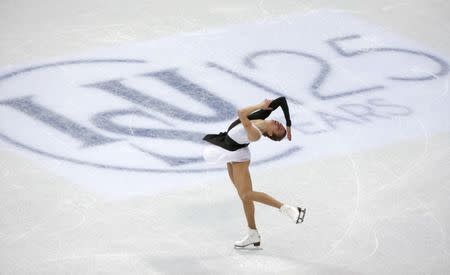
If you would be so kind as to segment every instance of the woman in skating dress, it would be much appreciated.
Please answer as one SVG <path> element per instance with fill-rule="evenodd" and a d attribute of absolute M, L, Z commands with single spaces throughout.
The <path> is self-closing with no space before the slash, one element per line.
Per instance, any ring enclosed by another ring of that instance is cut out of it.
<path fill-rule="evenodd" d="M 264 192 L 258 192 L 253 190 L 249 168 L 251 158 L 251 154 L 248 145 L 259 140 L 263 136 L 267 137 L 275 141 L 279 141 L 286 137 L 291 141 L 291 123 L 288 105 L 285 97 L 280 97 L 274 100 L 265 100 L 259 104 L 250 106 L 239 110 L 238 115 L 239 118 L 231 124 L 226 132 L 206 135 L 203 139 L 211 144 L 206 147 L 203 153 L 204 159 L 209 162 L 220 163 L 226 164 L 229 176 L 238 193 L 243 205 L 249 231 L 246 237 L 234 244 L 236 248 L 241 248 L 249 245 L 260 246 L 260 235 L 257 230 L 256 226 L 255 217 L 254 201 L 278 208 L 280 212 L 288 216 L 293 222 L 298 223 L 303 222 L 305 214 L 305 209 L 284 204 Z M 287 129 L 279 122 L 275 120 L 266 120 L 271 113 L 280 106 L 285 116 Z"/>

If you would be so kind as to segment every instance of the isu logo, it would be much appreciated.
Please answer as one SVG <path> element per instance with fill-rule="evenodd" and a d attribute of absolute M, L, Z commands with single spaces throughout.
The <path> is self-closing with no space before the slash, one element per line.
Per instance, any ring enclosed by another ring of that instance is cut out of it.
<path fill-rule="evenodd" d="M 448 75 L 449 67 L 446 61 L 434 55 L 419 50 L 396 47 L 360 47 L 364 42 L 359 35 L 349 35 L 316 42 L 320 52 L 308 52 L 295 47 L 287 49 L 268 49 L 248 53 L 234 60 L 238 67 L 207 61 L 192 67 L 173 67 L 143 60 L 119 59 L 98 59 L 66 61 L 20 69 L 0 76 L 0 139 L 22 149 L 57 160 L 99 168 L 138 172 L 179 173 L 224 169 L 212 167 L 206 169 L 201 154 L 204 134 L 222 131 L 236 117 L 237 109 L 233 103 L 244 104 L 241 97 L 258 99 L 285 96 L 293 110 L 300 110 L 302 116 L 293 116 L 293 129 L 305 135 L 328 135 L 340 127 L 361 127 L 374 120 L 390 120 L 396 116 L 408 116 L 414 112 L 411 107 L 389 103 L 387 99 L 400 99 L 407 104 L 409 97 L 395 96 L 395 90 L 412 83 L 431 82 Z M 273 150 L 270 144 L 265 152 L 252 158 L 253 165 L 279 159 L 298 152 L 300 147 L 285 142 Z M 339 76 L 340 63 L 346 64 L 352 73 Z M 339 56 L 328 61 L 324 56 Z M 356 77 L 363 67 L 361 79 Z"/>
<path fill-rule="evenodd" d="M 148 71 L 148 62 L 141 60 L 76 60 L 49 64 L 22 69 L 1 76 L 2 93 L 0 97 L 0 111 L 2 115 L 0 134 L 1 139 L 16 146 L 50 158 L 101 168 L 140 172 L 198 172 L 223 168 L 204 168 L 201 150 L 204 144 L 202 138 L 212 125 L 227 126 L 223 122 L 236 118 L 237 111 L 234 105 L 185 77 L 178 68 L 171 68 Z M 295 145 L 284 151 L 256 161 L 260 163 L 283 157 L 299 150 Z M 100 77 L 103 81 L 94 81 Z M 105 80 L 105 75 L 112 76 Z M 123 76 L 126 71 L 127 79 Z"/>

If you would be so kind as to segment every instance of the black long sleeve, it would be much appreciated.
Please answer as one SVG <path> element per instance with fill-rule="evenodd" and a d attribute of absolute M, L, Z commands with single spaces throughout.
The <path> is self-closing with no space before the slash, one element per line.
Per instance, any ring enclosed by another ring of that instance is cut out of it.
<path fill-rule="evenodd" d="M 286 120 L 286 126 L 290 128 L 291 124 L 289 109 L 286 98 L 284 97 L 279 97 L 272 101 L 270 105 L 268 106 L 272 108 L 272 110 L 261 110 L 263 109 L 254 112 L 247 116 L 249 120 L 260 119 L 265 119 L 276 109 L 281 106 L 283 112 Z M 240 119 L 237 119 L 229 126 L 228 131 L 236 125 L 240 123 Z"/>
<path fill-rule="evenodd" d="M 228 131 L 238 124 L 241 123 L 240 119 L 237 119 L 229 126 L 227 132 L 221 132 L 218 134 L 208 134 L 202 139 L 210 143 L 218 146 L 230 151 L 234 151 L 247 146 L 250 144 L 239 144 L 228 136 Z M 285 97 L 279 97 L 271 102 L 269 106 L 273 110 L 259 110 L 252 113 L 248 116 L 249 120 L 260 119 L 265 119 L 276 109 L 281 106 L 286 120 L 287 127 L 291 127 L 291 123 L 288 105 Z"/>

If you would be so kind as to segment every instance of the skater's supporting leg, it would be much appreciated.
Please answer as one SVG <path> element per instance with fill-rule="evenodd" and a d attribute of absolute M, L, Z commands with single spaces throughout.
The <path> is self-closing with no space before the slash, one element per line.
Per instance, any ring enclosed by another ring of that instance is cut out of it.
<path fill-rule="evenodd" d="M 255 216 L 255 209 L 253 201 L 243 201 L 243 206 L 247 222 L 250 229 L 256 229 Z"/>
<path fill-rule="evenodd" d="M 255 214 L 255 210 L 253 201 L 242 201 L 245 214 L 248 226 L 251 229 L 256 229 Z M 233 169 L 231 163 L 227 163 L 227 165 L 229 176 L 233 184 L 238 192 L 239 194 L 239 189 L 234 180 Z"/>
<path fill-rule="evenodd" d="M 249 166 L 250 160 L 245 162 L 236 162 L 232 163 L 232 167 L 233 177 L 234 183 L 238 191 L 240 197 L 243 202 L 250 201 L 255 201 L 271 206 L 278 208 L 282 207 L 282 203 L 265 193 L 261 192 L 257 192 L 252 190 L 252 185 L 251 178 L 249 170 Z"/>

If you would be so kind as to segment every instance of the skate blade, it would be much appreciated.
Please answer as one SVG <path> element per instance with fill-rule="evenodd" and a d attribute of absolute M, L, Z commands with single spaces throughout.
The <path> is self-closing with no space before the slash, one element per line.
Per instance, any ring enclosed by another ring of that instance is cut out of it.
<path fill-rule="evenodd" d="M 299 223 L 303 223 L 306 212 L 306 209 L 303 209 L 299 207 L 297 207 L 299 211 L 299 215 L 297 221 L 296 220 L 297 225 Z"/>
<path fill-rule="evenodd" d="M 234 245 L 234 248 L 237 249 L 248 249 L 253 247 L 258 248 L 260 247 L 260 242 L 255 242 L 257 243 L 251 243 L 247 245 L 243 246 Z"/>

